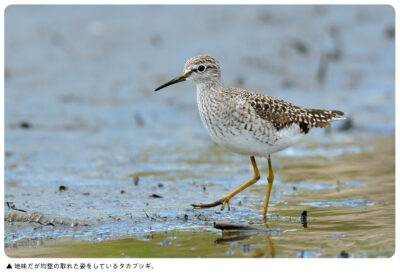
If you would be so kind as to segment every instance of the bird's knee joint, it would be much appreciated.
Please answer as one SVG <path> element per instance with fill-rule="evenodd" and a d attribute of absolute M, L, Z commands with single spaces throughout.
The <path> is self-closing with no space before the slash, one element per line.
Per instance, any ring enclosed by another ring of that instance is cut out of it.
<path fill-rule="evenodd" d="M 260 174 L 255 174 L 254 177 L 254 179 L 258 181 L 261 177 Z"/>

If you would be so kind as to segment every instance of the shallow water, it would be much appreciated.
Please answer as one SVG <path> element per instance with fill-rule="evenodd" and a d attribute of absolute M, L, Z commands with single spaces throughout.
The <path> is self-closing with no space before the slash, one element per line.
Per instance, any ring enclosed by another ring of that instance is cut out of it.
<path fill-rule="evenodd" d="M 286 163 L 285 169 L 276 168 L 278 176 L 273 188 L 267 227 L 262 221 L 261 216 L 266 189 L 265 179 L 231 200 L 232 211 L 215 209 L 194 210 L 189 207 L 190 202 L 211 202 L 232 190 L 213 179 L 210 183 L 166 184 L 162 187 L 151 186 L 162 198 L 150 198 L 147 184 L 141 183 L 154 174 L 142 174 L 138 185 L 124 186 L 125 194 L 110 193 L 98 198 L 104 211 L 101 215 L 96 209 L 79 210 L 79 214 L 88 214 L 84 221 L 70 220 L 63 218 L 50 220 L 47 216 L 30 216 L 8 209 L 6 217 L 6 253 L 12 257 L 199 257 L 340 257 L 342 251 L 350 257 L 390 257 L 394 251 L 394 138 L 380 139 L 380 145 L 370 152 L 327 159 L 316 157 L 303 158 L 301 164 L 292 165 L 293 158 L 276 157 L 279 164 Z M 90 195 L 81 195 L 72 187 L 61 193 L 55 193 L 59 197 L 66 196 L 76 211 L 79 202 L 89 205 L 93 203 Z M 221 232 L 213 227 L 214 222 L 250 225 L 262 231 L 229 231 Z M 286 180 L 292 177 L 292 173 L 298 173 L 313 179 L 308 182 Z M 308 215 L 306 228 L 299 215 L 305 209 Z M 155 174 L 157 181 L 163 181 L 163 174 Z M 63 214 L 72 217 L 67 207 Z M 106 185 L 96 187 L 103 191 Z M 58 197 L 57 202 L 63 204 L 63 200 Z M 192 164 L 194 169 L 201 165 Z M 79 245 L 79 252 L 73 252 Z M 337 176 L 331 175 L 334 170 Z M 265 174 L 265 168 L 260 171 Z"/>
<path fill-rule="evenodd" d="M 389 6 L 296 6 L 229 7 L 91 6 L 9 6 L 6 11 L 5 46 L 5 236 L 6 251 L 9 256 L 110 257 L 337 257 L 343 251 L 351 257 L 389 257 L 394 251 L 394 40 L 389 34 L 394 25 L 394 12 Z M 198 211 L 191 208 L 190 203 L 205 203 L 217 200 L 251 178 L 252 170 L 249 158 L 229 152 L 213 144 L 202 127 L 197 111 L 194 87 L 188 82 L 158 93 L 152 92 L 155 87 L 180 73 L 185 59 L 204 52 L 215 55 L 221 62 L 224 82 L 228 85 L 246 88 L 288 100 L 298 105 L 343 110 L 352 123 L 338 122 L 329 130 L 313 130 L 302 143 L 272 156 L 275 178 L 270 205 L 269 228 L 265 228 L 261 218 L 266 189 L 266 160 L 257 159 L 263 177 L 261 181 L 231 200 L 232 210 L 220 212 L 219 208 Z M 275 232 L 247 235 L 223 234 L 212 226 L 214 222 L 245 224 Z M 335 56 L 321 73 L 321 57 L 330 53 Z M 300 215 L 306 209 L 309 216 L 307 229 L 301 224 Z M 206 15 L 198 20 L 190 19 L 200 12 Z"/>

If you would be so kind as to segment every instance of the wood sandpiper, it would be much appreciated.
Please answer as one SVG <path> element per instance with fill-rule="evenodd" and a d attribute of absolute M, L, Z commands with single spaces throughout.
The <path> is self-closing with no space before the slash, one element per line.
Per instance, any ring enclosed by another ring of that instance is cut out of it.
<path fill-rule="evenodd" d="M 214 57 L 206 55 L 190 58 L 185 64 L 183 75 L 177 77 L 155 89 L 155 91 L 176 83 L 188 80 L 193 81 L 197 87 L 197 102 L 201 119 L 210 137 L 219 145 L 237 153 L 250 156 L 255 176 L 249 181 L 221 199 L 209 204 L 191 204 L 195 209 L 209 208 L 222 205 L 221 211 L 226 206 L 230 209 L 229 200 L 240 192 L 257 182 L 261 178 L 254 156 L 267 157 L 269 166 L 268 187 L 264 207 L 263 216 L 266 221 L 271 190 L 274 178 L 271 162 L 271 154 L 282 150 L 296 143 L 314 127 L 325 128 L 329 127 L 331 121 L 345 119 L 343 111 L 334 110 L 312 109 L 301 108 L 285 101 L 268 96 L 239 89 L 226 87 L 222 84 L 219 63 Z"/>

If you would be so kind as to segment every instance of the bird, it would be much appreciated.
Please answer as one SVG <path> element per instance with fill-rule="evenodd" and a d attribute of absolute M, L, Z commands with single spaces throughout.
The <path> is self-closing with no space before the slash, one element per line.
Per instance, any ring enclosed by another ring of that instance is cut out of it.
<path fill-rule="evenodd" d="M 267 220 L 268 208 L 274 177 L 271 160 L 271 154 L 281 151 L 297 143 L 314 128 L 326 128 L 330 126 L 332 121 L 346 119 L 343 112 L 338 110 L 313 109 L 300 107 L 286 101 L 262 94 L 236 88 L 225 87 L 221 80 L 221 69 L 217 59 L 209 55 L 201 55 L 190 58 L 184 65 L 183 74 L 169 81 L 154 90 L 157 91 L 174 84 L 185 81 L 191 81 L 195 83 L 197 92 L 197 104 L 201 120 L 210 137 L 216 144 L 236 153 L 249 156 L 253 169 L 253 178 L 227 195 L 214 202 L 206 204 L 191 204 L 196 209 L 210 208 L 220 205 L 222 211 L 226 206 L 230 211 L 230 199 L 248 187 L 256 183 L 261 177 L 256 162 L 255 157 L 267 158 L 269 174 L 267 178 L 268 184 L 262 219 Z"/>

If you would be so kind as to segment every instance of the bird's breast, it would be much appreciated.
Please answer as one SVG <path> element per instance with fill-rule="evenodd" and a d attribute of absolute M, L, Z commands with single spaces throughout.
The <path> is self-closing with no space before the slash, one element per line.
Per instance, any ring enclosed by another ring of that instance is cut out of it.
<path fill-rule="evenodd" d="M 219 139 L 225 137 L 226 132 L 228 127 L 230 117 L 228 112 L 226 109 L 227 107 L 219 97 L 217 96 L 209 94 L 210 92 L 198 90 L 197 95 L 197 100 L 200 117 L 202 121 L 204 126 L 212 139 L 218 143 Z"/>

